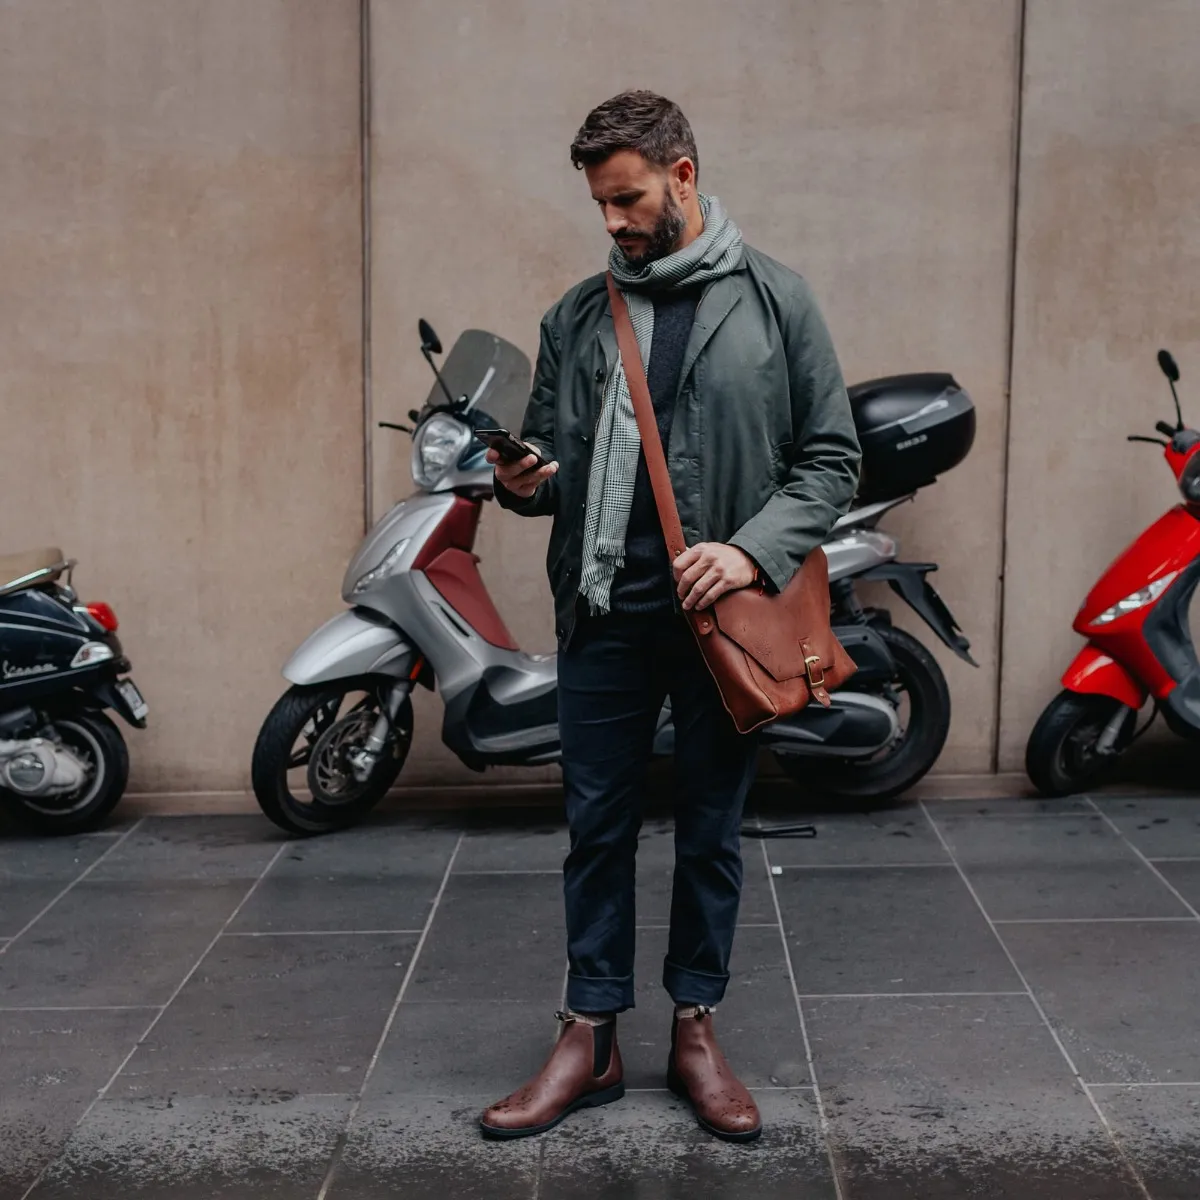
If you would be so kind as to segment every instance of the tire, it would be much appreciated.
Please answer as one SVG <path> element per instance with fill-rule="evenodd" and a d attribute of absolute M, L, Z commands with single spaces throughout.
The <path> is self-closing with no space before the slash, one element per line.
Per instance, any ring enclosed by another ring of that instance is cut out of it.
<path fill-rule="evenodd" d="M 897 665 L 897 676 L 883 697 L 896 704 L 908 699 L 908 717 L 900 738 L 869 759 L 824 759 L 815 757 L 776 755 L 784 772 L 807 790 L 835 799 L 887 803 L 912 787 L 935 765 L 945 743 L 950 728 L 951 698 L 944 674 L 931 652 L 912 635 L 889 625 L 874 625 L 875 632 L 884 640 Z"/>
<path fill-rule="evenodd" d="M 361 727 L 367 730 L 379 711 L 378 686 L 370 680 L 345 680 L 330 684 L 291 687 L 277 702 L 263 723 L 254 748 L 251 771 L 253 791 L 265 815 L 286 832 L 304 837 L 350 827 L 365 817 L 387 793 L 404 765 L 411 743 L 413 723 L 411 701 L 406 699 L 394 723 L 393 732 L 370 777 L 363 784 L 351 779 L 337 797 L 315 785 L 313 753 L 337 774 L 358 733 L 341 743 L 325 741 L 359 714 L 370 713 L 370 723 L 364 716 Z M 304 766 L 309 796 L 297 795 L 288 771 L 295 771 Z M 347 699 L 359 691 L 368 698 L 343 713 Z M 308 757 L 295 748 L 302 736 L 306 741 Z"/>
<path fill-rule="evenodd" d="M 1063 691 L 1044 710 L 1031 733 L 1026 748 L 1026 772 L 1040 794 L 1051 797 L 1063 796 L 1084 790 L 1098 780 L 1129 743 L 1136 716 L 1135 711 L 1112 697 Z M 1103 754 L 1095 752 L 1096 739 L 1122 708 L 1129 716 L 1122 728 L 1113 751 Z"/>
<path fill-rule="evenodd" d="M 120 801 L 127 787 L 129 768 L 128 750 L 121 732 L 107 715 L 97 712 L 80 712 L 55 717 L 51 723 L 57 738 L 84 759 L 88 767 L 88 779 L 76 792 L 60 796 L 34 797 L 7 790 L 0 790 L 0 795 L 18 823 L 37 833 L 59 836 L 87 832 L 99 827 Z"/>

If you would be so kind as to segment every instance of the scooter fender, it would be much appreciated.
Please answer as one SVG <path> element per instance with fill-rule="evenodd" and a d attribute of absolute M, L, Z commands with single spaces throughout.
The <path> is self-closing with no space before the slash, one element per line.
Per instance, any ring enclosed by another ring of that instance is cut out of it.
<path fill-rule="evenodd" d="M 1063 675 L 1061 680 L 1063 687 L 1072 692 L 1108 696 L 1133 709 L 1139 710 L 1146 701 L 1148 693 L 1123 666 L 1090 642 L 1080 652 Z"/>
<path fill-rule="evenodd" d="M 341 612 L 311 634 L 293 654 L 283 668 L 283 675 L 292 684 L 309 685 L 373 674 L 402 678 L 410 676 L 418 657 L 417 650 L 394 625 L 365 614 L 363 609 Z"/>

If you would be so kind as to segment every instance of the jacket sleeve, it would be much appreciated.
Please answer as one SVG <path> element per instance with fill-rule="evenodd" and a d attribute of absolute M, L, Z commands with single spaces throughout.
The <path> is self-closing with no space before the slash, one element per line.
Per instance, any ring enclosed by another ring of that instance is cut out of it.
<path fill-rule="evenodd" d="M 747 521 L 729 541 L 750 555 L 778 590 L 785 588 L 808 554 L 826 538 L 837 520 L 848 510 L 857 486 L 861 455 L 845 385 L 828 330 L 807 284 L 798 279 L 790 305 L 781 323 L 787 360 L 794 441 L 785 481 L 756 516 Z"/>
<path fill-rule="evenodd" d="M 548 461 L 555 460 L 555 412 L 561 348 L 556 323 L 557 306 L 542 319 L 540 330 L 540 344 L 531 394 L 523 420 L 520 434 L 522 439 L 536 446 Z M 495 497 L 500 506 L 524 516 L 553 515 L 557 510 L 559 493 L 557 476 L 552 476 L 541 484 L 529 498 L 522 498 L 507 489 L 497 480 L 494 484 Z"/>

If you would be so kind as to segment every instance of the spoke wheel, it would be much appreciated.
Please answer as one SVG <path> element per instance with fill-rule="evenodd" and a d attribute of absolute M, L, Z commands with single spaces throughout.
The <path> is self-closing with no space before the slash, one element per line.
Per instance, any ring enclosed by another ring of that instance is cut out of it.
<path fill-rule="evenodd" d="M 104 713 L 81 712 L 53 718 L 53 737 L 84 764 L 85 781 L 72 792 L 55 795 L 29 796 L 12 791 L 0 790 L 2 796 L 21 823 L 40 833 L 69 834 L 84 832 L 97 828 L 120 801 L 127 784 L 129 768 L 128 752 L 120 731 Z"/>
<path fill-rule="evenodd" d="M 413 725 L 411 703 L 406 699 L 390 728 L 385 745 L 366 780 L 357 779 L 352 756 L 362 751 L 382 711 L 382 697 L 389 683 L 367 679 L 289 689 L 270 712 L 259 734 L 252 763 L 252 781 L 255 795 L 267 816 L 282 828 L 294 834 L 314 834 L 346 827 L 362 819 L 384 796 L 401 771 L 411 746 Z"/>

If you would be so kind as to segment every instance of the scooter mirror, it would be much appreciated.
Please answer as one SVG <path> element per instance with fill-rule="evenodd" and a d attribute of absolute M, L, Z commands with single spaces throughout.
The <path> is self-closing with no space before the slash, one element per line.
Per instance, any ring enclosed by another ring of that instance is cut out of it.
<path fill-rule="evenodd" d="M 1161 370 L 1168 380 L 1173 384 L 1180 380 L 1180 371 L 1171 353 L 1165 349 L 1160 349 L 1157 356 L 1157 360 Z"/>
<path fill-rule="evenodd" d="M 421 318 L 418 323 L 418 327 L 423 349 L 435 354 L 441 354 L 443 349 L 440 340 L 432 327 L 425 319 Z"/>

